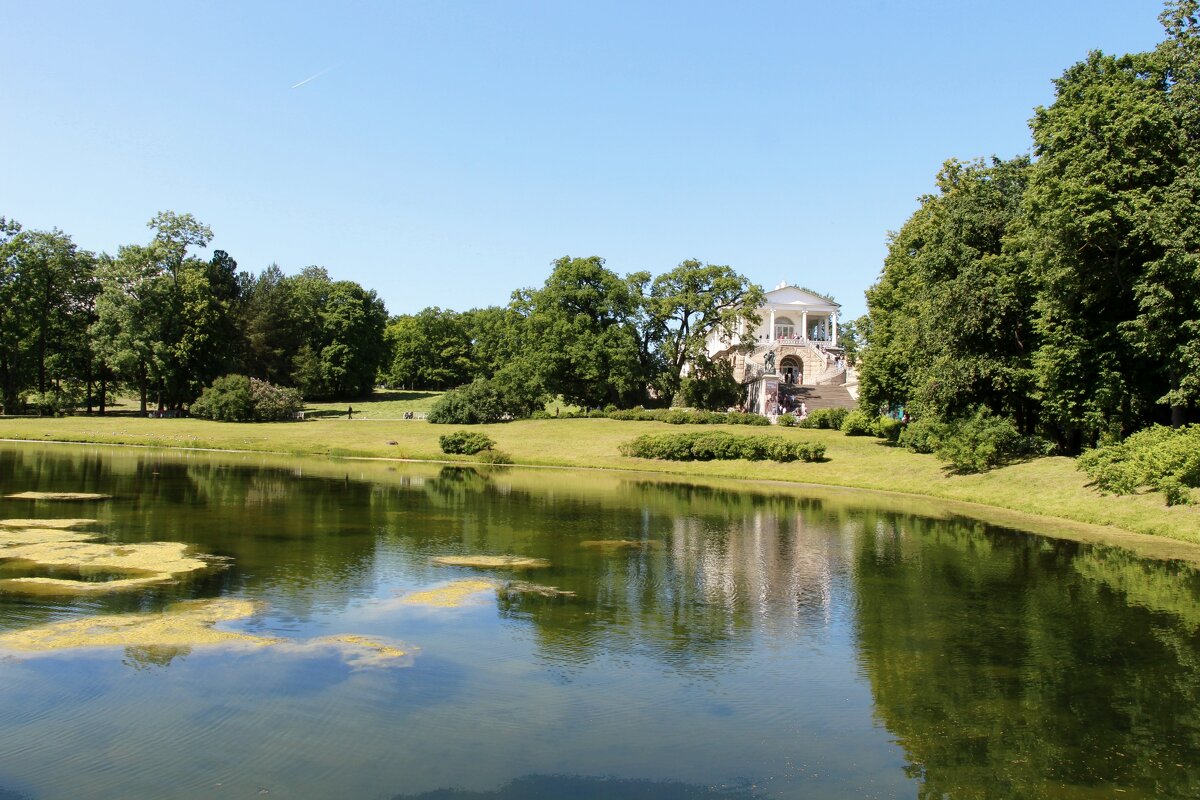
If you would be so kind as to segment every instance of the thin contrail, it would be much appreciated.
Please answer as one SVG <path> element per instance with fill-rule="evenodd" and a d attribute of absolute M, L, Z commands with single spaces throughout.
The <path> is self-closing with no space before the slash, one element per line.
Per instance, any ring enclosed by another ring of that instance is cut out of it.
<path fill-rule="evenodd" d="M 292 90 L 304 85 L 318 78 L 331 71 L 335 67 L 329 67 L 291 86 Z"/>

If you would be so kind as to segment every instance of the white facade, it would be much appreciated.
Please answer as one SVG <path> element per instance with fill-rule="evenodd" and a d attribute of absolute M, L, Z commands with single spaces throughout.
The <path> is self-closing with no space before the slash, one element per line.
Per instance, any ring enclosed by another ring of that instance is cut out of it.
<path fill-rule="evenodd" d="M 755 329 L 747 330 L 745 326 L 730 339 L 717 332 L 712 333 L 706 342 L 706 351 L 710 358 L 725 354 L 738 345 L 747 344 L 755 347 L 774 344 L 787 345 L 819 345 L 835 348 L 838 344 L 838 319 L 840 305 L 794 286 L 782 284 L 765 295 L 765 301 L 758 311 L 761 321 Z"/>

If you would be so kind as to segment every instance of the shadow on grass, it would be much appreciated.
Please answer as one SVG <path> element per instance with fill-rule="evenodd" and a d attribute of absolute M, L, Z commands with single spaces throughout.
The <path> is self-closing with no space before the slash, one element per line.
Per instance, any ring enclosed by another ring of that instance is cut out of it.
<path fill-rule="evenodd" d="M 668 781 L 634 780 L 594 777 L 547 775 L 532 775 L 516 779 L 495 790 L 481 792 L 452 789 L 441 789 L 414 795 L 396 795 L 392 800 L 710 800 L 756 800 L 762 796 L 746 788 L 713 788 Z"/>

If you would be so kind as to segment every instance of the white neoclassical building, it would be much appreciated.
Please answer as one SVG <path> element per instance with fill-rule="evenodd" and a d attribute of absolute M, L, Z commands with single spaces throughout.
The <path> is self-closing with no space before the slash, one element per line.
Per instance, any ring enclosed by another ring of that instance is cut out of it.
<path fill-rule="evenodd" d="M 749 385 L 749 406 L 768 406 L 779 394 L 781 387 L 846 383 L 846 371 L 838 336 L 840 304 L 785 282 L 765 294 L 765 301 L 757 311 L 761 322 L 754 328 L 744 325 L 731 337 L 715 331 L 706 342 L 706 352 L 710 359 L 725 358 L 732 362 L 736 379 Z"/>

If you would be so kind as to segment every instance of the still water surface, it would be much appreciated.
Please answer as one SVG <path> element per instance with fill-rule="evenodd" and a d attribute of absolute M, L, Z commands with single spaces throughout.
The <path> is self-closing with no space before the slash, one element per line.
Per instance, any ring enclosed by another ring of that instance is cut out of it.
<path fill-rule="evenodd" d="M 349 632 L 402 643 L 414 657 L 388 665 L 351 663 L 334 651 L 297 648 L 98 648 L 0 656 L 0 798 L 473 798 L 1123 798 L 1200 796 L 1200 577 L 1184 564 L 1142 560 L 1122 550 L 1045 538 L 954 516 L 919 516 L 876 498 L 754 486 L 692 486 L 631 475 L 328 462 L 56 447 L 4 446 L 0 448 L 0 495 L 30 490 L 102 492 L 114 498 L 90 505 L 0 500 L 0 518 L 93 517 L 109 542 L 181 541 L 225 560 L 222 567 L 147 590 L 78 598 L 0 593 L 0 633 L 102 614 L 158 611 L 181 599 L 229 597 L 263 601 L 259 612 L 225 627 L 291 641 Z M 575 593 L 567 597 L 485 593 L 459 609 L 403 604 L 402 595 L 464 578 L 514 577 L 501 571 L 439 566 L 431 559 L 453 554 L 510 554 L 548 559 L 553 565 L 518 577 Z M 609 538 L 644 542 L 640 547 L 598 548 L 581 543 Z"/>

